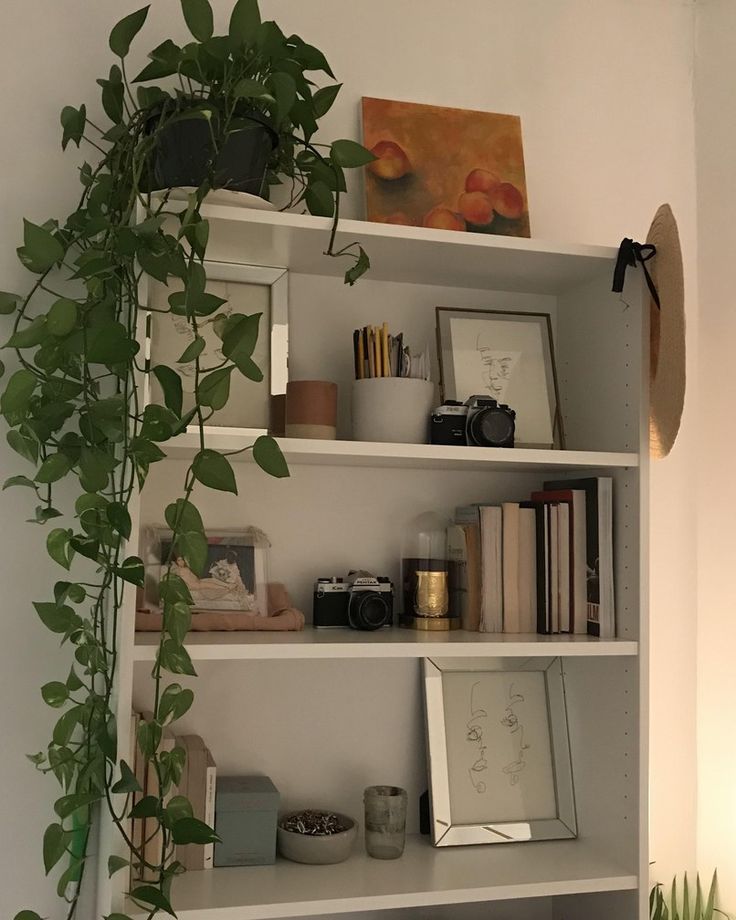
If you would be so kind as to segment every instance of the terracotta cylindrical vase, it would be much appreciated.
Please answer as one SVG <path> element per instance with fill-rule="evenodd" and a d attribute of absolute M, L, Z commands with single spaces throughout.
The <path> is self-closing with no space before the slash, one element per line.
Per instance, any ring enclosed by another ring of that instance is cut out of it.
<path fill-rule="evenodd" d="M 287 382 L 286 405 L 286 420 L 285 431 L 287 437 L 304 438 L 336 439 L 337 399 L 337 384 L 328 381 L 302 380 Z"/>

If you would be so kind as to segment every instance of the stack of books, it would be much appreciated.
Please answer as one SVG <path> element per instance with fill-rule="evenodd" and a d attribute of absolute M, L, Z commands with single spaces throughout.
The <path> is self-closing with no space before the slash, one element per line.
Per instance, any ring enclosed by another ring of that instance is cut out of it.
<path fill-rule="evenodd" d="M 615 638 L 615 611 L 614 607 L 612 478 L 606 477 L 544 482 L 543 489 L 532 493 L 529 500 L 498 505 L 475 505 L 456 508 L 455 525 L 450 529 L 449 542 L 454 560 L 464 562 L 460 593 L 462 628 L 487 632 L 556 634 L 560 633 L 590 634 L 602 638 Z"/>
<path fill-rule="evenodd" d="M 193 816 L 213 827 L 215 822 L 216 766 L 214 759 L 200 736 L 192 735 L 175 736 L 171 731 L 164 729 L 158 753 L 173 751 L 175 747 L 184 748 L 186 759 L 179 786 L 167 792 L 167 800 L 179 795 L 187 798 L 192 806 Z M 158 776 L 151 760 L 146 764 L 136 742 L 137 732 L 141 720 L 152 721 L 153 715 L 149 712 L 133 713 L 131 720 L 131 763 L 142 791 L 134 795 L 134 804 L 146 796 L 158 795 L 159 788 Z M 134 844 L 142 849 L 145 862 L 157 866 L 162 860 L 162 835 L 155 818 L 133 818 L 131 831 Z M 180 845 L 176 847 L 175 857 L 188 871 L 213 868 L 214 843 L 203 845 Z M 154 880 L 149 870 L 133 865 L 130 872 L 135 880 L 149 881 Z"/>

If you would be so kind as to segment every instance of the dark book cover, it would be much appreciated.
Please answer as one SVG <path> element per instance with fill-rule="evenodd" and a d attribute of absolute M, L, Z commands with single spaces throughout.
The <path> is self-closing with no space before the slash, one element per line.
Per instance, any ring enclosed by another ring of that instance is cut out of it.
<path fill-rule="evenodd" d="M 546 481 L 543 486 L 546 491 L 561 490 L 583 490 L 586 495 L 586 552 L 587 630 L 589 635 L 600 636 L 601 610 L 601 595 L 600 591 L 601 571 L 601 542 L 599 508 L 599 479 L 595 477 L 574 480 Z M 609 576 L 612 580 L 612 571 Z"/>

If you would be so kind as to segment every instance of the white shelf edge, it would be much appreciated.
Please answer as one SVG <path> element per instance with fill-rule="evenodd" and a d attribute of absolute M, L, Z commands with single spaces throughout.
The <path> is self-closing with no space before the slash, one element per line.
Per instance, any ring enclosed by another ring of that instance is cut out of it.
<path fill-rule="evenodd" d="M 276 920 L 282 918 L 337 915 L 358 912 L 619 891 L 638 889 L 638 878 L 590 852 L 583 853 L 566 868 L 581 867 L 579 875 L 565 873 L 565 856 L 554 858 L 554 844 L 541 854 L 542 866 L 539 876 L 517 861 L 518 852 L 505 858 L 495 852 L 499 848 L 450 848 L 438 851 L 425 840 L 409 839 L 404 857 L 394 866 L 377 865 L 363 853 L 353 855 L 346 863 L 326 867 L 302 866 L 279 859 L 274 866 L 216 869 L 187 874 L 172 887 L 172 903 L 180 920 Z M 129 903 L 127 912 L 136 919 L 146 916 Z M 497 885 L 487 880 L 495 874 L 505 880 Z M 469 860 L 473 865 L 471 870 L 463 866 Z M 534 852 L 527 855 L 534 866 Z M 533 851 L 541 845 L 531 844 Z"/>
<path fill-rule="evenodd" d="M 561 242 L 536 238 L 526 238 L 501 235 L 451 231 L 342 218 L 339 222 L 339 231 L 350 236 L 382 238 L 399 244 L 403 241 L 427 242 L 432 243 L 442 242 L 461 247 L 485 247 L 491 250 L 505 250 L 596 259 L 607 261 L 615 260 L 618 251 L 616 247 L 602 245 Z M 312 230 L 329 233 L 332 227 L 332 220 L 307 214 L 245 208 L 220 204 L 209 204 L 205 203 L 201 214 L 208 219 L 248 223 L 267 227 L 306 231 Z"/>
<path fill-rule="evenodd" d="M 404 444 L 314 439 L 276 438 L 288 462 L 298 464 L 344 465 L 422 469 L 517 471 L 527 469 L 593 469 L 630 468 L 639 466 L 639 455 L 633 452 L 564 451 L 540 449 L 464 447 L 424 444 Z M 238 451 L 253 445 L 254 435 L 246 431 L 212 428 L 206 436 L 206 445 L 220 451 Z M 169 457 L 190 459 L 200 448 L 197 434 L 188 432 L 162 445 Z M 250 452 L 234 455 L 233 460 L 251 461 Z"/>
<path fill-rule="evenodd" d="M 352 630 L 316 630 L 308 626 L 303 632 L 285 633 L 252 632 L 234 633 L 213 633 L 191 632 L 187 639 L 187 649 L 193 661 L 224 660 L 364 659 L 370 658 L 413 659 L 428 657 L 634 657 L 638 655 L 638 642 L 628 640 L 601 640 L 594 637 L 558 635 L 553 636 L 469 633 L 461 631 L 450 633 L 423 633 L 396 628 L 368 635 Z M 139 632 L 135 636 L 134 661 L 154 661 L 158 634 Z"/>

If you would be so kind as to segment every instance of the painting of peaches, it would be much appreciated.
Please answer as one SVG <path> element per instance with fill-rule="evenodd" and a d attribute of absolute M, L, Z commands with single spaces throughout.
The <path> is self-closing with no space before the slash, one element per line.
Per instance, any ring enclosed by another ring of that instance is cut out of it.
<path fill-rule="evenodd" d="M 363 143 L 377 158 L 366 167 L 367 218 L 371 221 L 443 229 L 530 237 L 530 231 L 520 118 L 516 116 L 363 97 L 362 103 Z"/>

